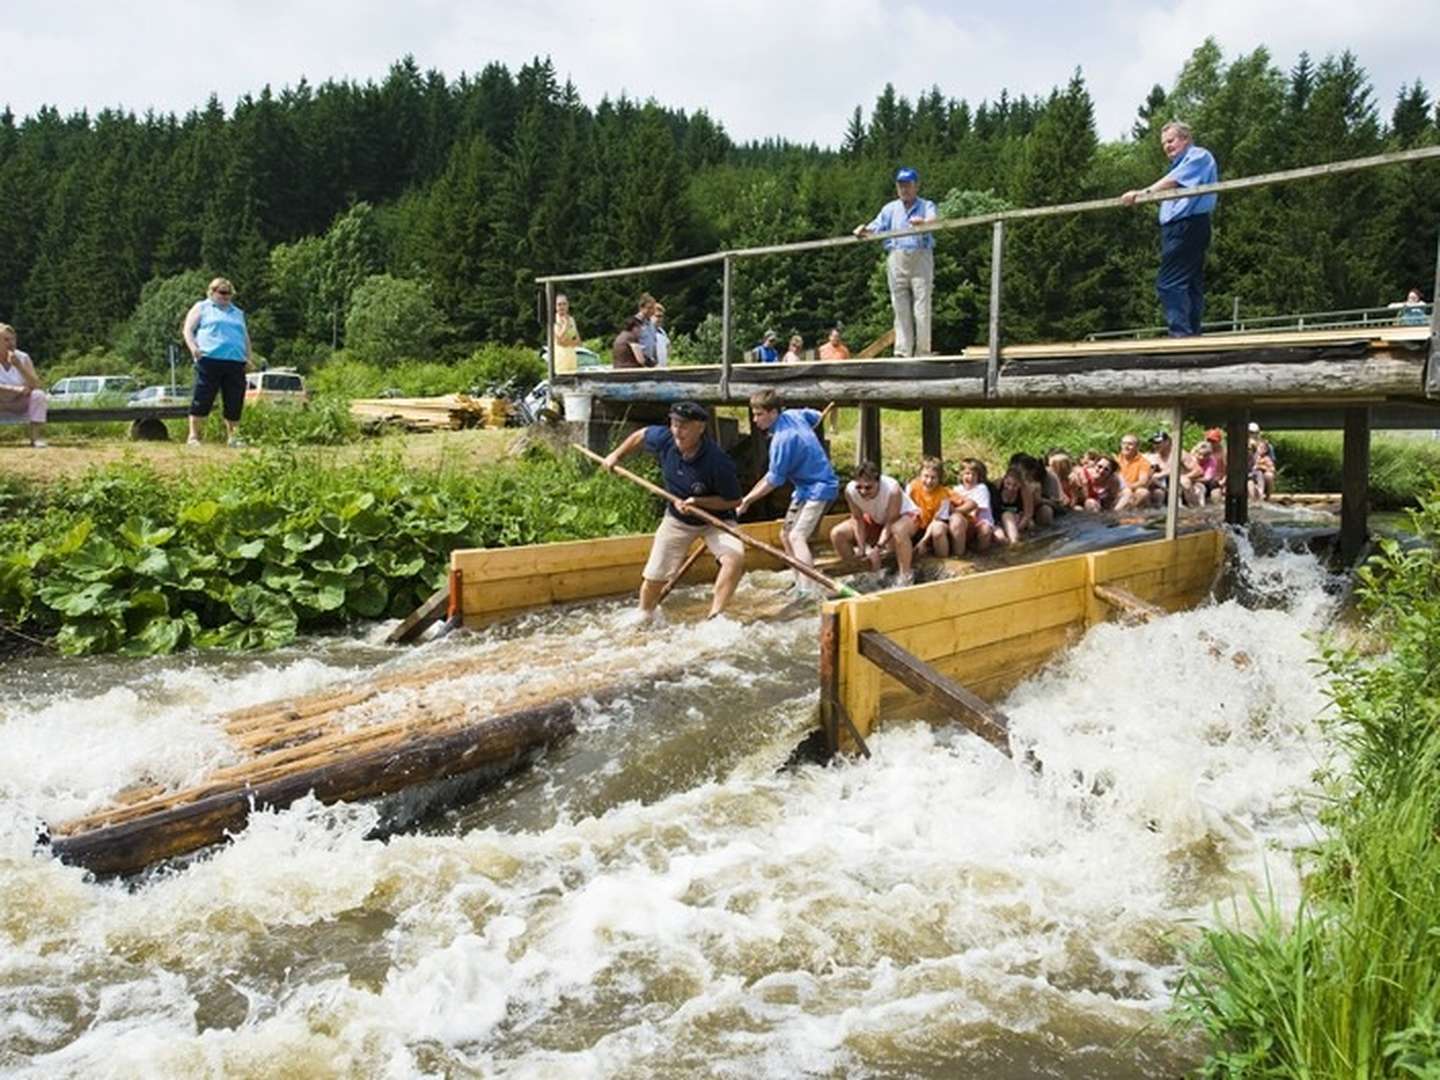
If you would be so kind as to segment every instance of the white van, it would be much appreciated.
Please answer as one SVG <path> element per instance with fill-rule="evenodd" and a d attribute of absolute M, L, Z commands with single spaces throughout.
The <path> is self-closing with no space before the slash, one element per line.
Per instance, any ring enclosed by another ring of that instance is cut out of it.
<path fill-rule="evenodd" d="M 261 400 L 273 403 L 308 404 L 309 396 L 302 376 L 291 369 L 271 369 L 264 371 L 247 373 L 245 401 L 248 405 Z"/>
<path fill-rule="evenodd" d="M 133 377 L 120 375 L 70 376 L 59 380 L 48 391 L 52 404 L 59 406 L 70 404 L 90 404 L 102 398 L 114 399 L 118 404 L 139 388 L 139 383 Z"/>

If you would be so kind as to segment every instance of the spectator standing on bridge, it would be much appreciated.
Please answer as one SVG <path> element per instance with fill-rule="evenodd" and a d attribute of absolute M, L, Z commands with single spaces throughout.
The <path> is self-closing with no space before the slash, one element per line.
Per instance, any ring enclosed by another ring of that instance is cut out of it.
<path fill-rule="evenodd" d="M 194 304 L 183 322 L 182 333 L 196 366 L 196 376 L 190 408 L 188 445 L 199 445 L 201 425 L 212 409 L 217 392 L 222 397 L 222 410 L 230 447 L 242 446 L 238 432 L 246 391 L 245 373 L 251 361 L 251 343 L 243 311 L 233 303 L 233 285 L 227 278 L 216 277 L 209 284 L 207 298 Z"/>
<path fill-rule="evenodd" d="M 734 509 L 739 503 L 739 483 L 733 460 L 705 431 L 710 414 L 695 401 L 680 401 L 670 407 L 668 425 L 654 425 L 632 432 L 603 462 L 609 471 L 624 458 L 642 447 L 659 459 L 665 490 L 682 500 L 681 508 L 670 502 L 653 540 L 649 557 L 643 572 L 638 606 L 643 618 L 652 617 L 665 586 L 683 564 L 694 540 L 701 537 L 720 565 L 708 618 L 720 615 L 729 602 L 743 573 L 745 552 L 740 540 L 684 510 L 697 507 L 725 520 L 735 521 Z"/>
<path fill-rule="evenodd" d="M 639 321 L 637 340 L 644 358 L 643 367 L 656 367 L 658 362 L 657 339 L 654 318 L 658 303 L 650 293 L 641 293 L 635 318 Z"/>
<path fill-rule="evenodd" d="M 764 334 L 760 343 L 753 351 L 755 362 L 764 363 L 775 363 L 780 361 L 780 355 L 776 347 L 778 336 L 774 330 L 767 330 Z"/>
<path fill-rule="evenodd" d="M 652 319 L 656 343 L 656 367 L 667 367 L 670 350 L 670 339 L 664 327 L 665 309 L 663 305 L 657 301 Z"/>
<path fill-rule="evenodd" d="M 555 349 L 555 370 L 557 374 L 574 374 L 578 367 L 578 355 L 577 350 L 582 341 L 575 320 L 570 312 L 568 297 L 562 293 L 555 296 L 554 327 L 553 334 Z"/>
<path fill-rule="evenodd" d="M 1398 305 L 1397 323 L 1404 325 L 1426 325 L 1429 321 L 1429 316 L 1426 311 L 1426 306 L 1418 289 L 1411 288 L 1408 293 L 1405 301 Z"/>
<path fill-rule="evenodd" d="M 1171 337 L 1200 335 L 1204 306 L 1204 264 L 1211 238 L 1211 215 L 1218 201 L 1215 193 L 1193 197 L 1168 198 L 1160 204 L 1159 215 L 1162 244 L 1161 260 L 1156 286 Z M 1194 144 L 1192 129 L 1185 123 L 1171 120 L 1161 131 L 1162 148 L 1172 164 L 1166 174 L 1145 188 L 1126 191 L 1121 197 L 1122 204 L 1132 205 L 1141 194 L 1182 189 L 1215 183 L 1219 181 L 1218 168 L 1212 153 Z"/>
<path fill-rule="evenodd" d="M 31 447 L 43 448 L 48 445 L 42 436 L 47 416 L 47 396 L 42 388 L 30 356 L 17 348 L 18 340 L 15 330 L 8 324 L 0 323 L 0 415 L 16 417 L 23 415 L 28 423 Z"/>
<path fill-rule="evenodd" d="M 787 350 L 782 358 L 782 363 L 799 363 L 803 361 L 803 336 L 794 333 L 789 340 Z"/>
<path fill-rule="evenodd" d="M 612 367 L 616 369 L 641 368 L 652 366 L 648 363 L 640 343 L 641 322 L 637 316 L 631 316 L 626 321 L 622 330 L 612 341 Z"/>
<path fill-rule="evenodd" d="M 743 516 L 751 505 L 787 483 L 793 484 L 792 500 L 782 525 L 781 538 L 785 552 L 798 561 L 814 566 L 814 557 L 809 542 L 839 491 L 839 483 L 825 449 L 814 430 L 822 415 L 814 409 L 782 409 L 782 399 L 774 390 L 758 391 L 749 398 L 753 425 L 770 435 L 768 470 L 744 497 L 737 508 L 737 515 Z M 808 580 L 796 574 L 796 585 L 803 590 L 809 588 Z"/>
<path fill-rule="evenodd" d="M 934 271 L 934 235 L 928 232 L 911 235 L 889 236 L 882 243 L 887 252 L 887 276 L 894 314 L 895 357 L 931 355 L 931 299 Z M 855 229 L 854 235 L 861 238 L 877 233 L 891 233 L 909 230 L 914 226 L 938 220 L 938 212 L 934 202 L 918 197 L 918 173 L 914 168 L 903 167 L 895 175 L 897 198 L 884 205 L 872 221 Z"/>
<path fill-rule="evenodd" d="M 820 360 L 827 361 L 850 360 L 851 354 L 843 339 L 839 327 L 830 329 L 826 342 L 820 346 L 818 355 Z"/>

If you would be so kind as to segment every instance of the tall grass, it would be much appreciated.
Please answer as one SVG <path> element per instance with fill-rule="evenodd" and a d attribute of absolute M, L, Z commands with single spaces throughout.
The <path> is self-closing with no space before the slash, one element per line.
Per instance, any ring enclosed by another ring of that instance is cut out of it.
<path fill-rule="evenodd" d="M 1203 935 L 1177 996 L 1182 1015 L 1209 1034 L 1212 1046 L 1203 1074 L 1230 1077 L 1328 1077 L 1405 1076 L 1440 1078 L 1440 721 L 1440 561 L 1433 546 L 1440 541 L 1439 493 L 1412 516 L 1425 546 L 1404 550 L 1390 541 L 1359 575 L 1358 597 L 1370 627 L 1385 637 L 1391 648 L 1379 660 L 1338 649 L 1325 653 L 1336 711 L 1328 732 L 1347 765 L 1329 776 L 1330 808 L 1322 817 L 1328 836 L 1308 858 L 1304 903 L 1288 920 L 1272 903 L 1254 901 L 1254 929 L 1222 928 Z"/>

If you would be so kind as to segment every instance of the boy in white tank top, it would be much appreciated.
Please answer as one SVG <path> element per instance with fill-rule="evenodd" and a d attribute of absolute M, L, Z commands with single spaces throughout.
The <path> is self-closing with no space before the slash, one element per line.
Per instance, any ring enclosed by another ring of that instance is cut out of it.
<path fill-rule="evenodd" d="M 866 556 L 874 569 L 879 569 L 885 555 L 893 550 L 897 562 L 899 583 L 910 584 L 913 580 L 913 535 L 919 519 L 918 509 L 895 478 L 881 475 L 877 465 L 865 461 L 857 469 L 853 479 L 845 486 L 844 493 L 851 518 L 838 524 L 831 530 L 831 542 L 840 558 L 847 559 L 860 555 Z"/>

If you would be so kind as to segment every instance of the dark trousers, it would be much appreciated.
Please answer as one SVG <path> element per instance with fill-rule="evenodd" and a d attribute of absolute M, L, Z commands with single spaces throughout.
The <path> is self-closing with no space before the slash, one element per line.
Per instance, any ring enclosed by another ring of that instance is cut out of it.
<path fill-rule="evenodd" d="M 207 417 L 211 411 L 217 392 L 222 397 L 224 419 L 237 423 L 241 418 L 246 390 L 245 372 L 247 367 L 244 361 L 214 359 L 202 356 L 196 362 L 196 377 L 189 414 L 195 417 Z"/>
<path fill-rule="evenodd" d="M 1171 337 L 1200 335 L 1204 304 L 1204 263 L 1211 237 L 1211 217 L 1206 214 L 1177 219 L 1161 226 L 1162 252 L 1156 287 Z"/>

